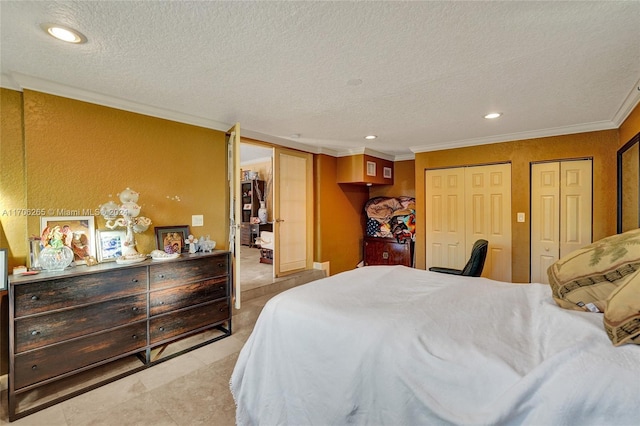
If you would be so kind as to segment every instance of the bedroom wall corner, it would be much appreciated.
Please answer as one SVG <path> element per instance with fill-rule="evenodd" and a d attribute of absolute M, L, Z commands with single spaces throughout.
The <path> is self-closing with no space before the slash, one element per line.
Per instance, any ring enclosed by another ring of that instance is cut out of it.
<path fill-rule="evenodd" d="M 626 143 L 634 136 L 640 132 L 640 102 L 629 115 L 621 125 L 619 129 L 619 139 L 618 148 L 622 147 Z"/>
<path fill-rule="evenodd" d="M 415 197 L 416 180 L 415 177 L 415 159 L 409 160 L 396 161 L 393 163 L 394 173 L 394 181 L 393 185 L 374 185 L 369 188 L 369 198 L 380 197 L 395 197 L 402 196 Z"/>
<path fill-rule="evenodd" d="M 363 207 L 369 196 L 369 190 L 367 186 L 337 183 L 337 158 L 323 154 L 316 154 L 314 158 L 314 189 L 316 216 L 314 261 L 319 263 L 330 262 L 330 269 L 332 274 L 354 269 L 362 257 L 362 246 L 364 231 Z"/>

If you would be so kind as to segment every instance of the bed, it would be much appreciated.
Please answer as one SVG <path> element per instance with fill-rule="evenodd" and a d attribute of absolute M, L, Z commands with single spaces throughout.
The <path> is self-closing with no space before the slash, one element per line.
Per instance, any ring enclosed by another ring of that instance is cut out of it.
<path fill-rule="evenodd" d="M 236 418 L 238 425 L 332 425 L 355 424 L 384 425 L 433 425 L 437 424 L 622 425 L 638 424 L 640 417 L 640 346 L 632 345 L 613 346 L 603 328 L 602 314 L 561 309 L 553 300 L 549 286 L 541 284 L 518 285 L 477 278 L 445 275 L 401 266 L 371 266 L 353 270 L 294 288 L 273 297 L 265 306 L 239 356 L 229 384 L 237 406 Z"/>

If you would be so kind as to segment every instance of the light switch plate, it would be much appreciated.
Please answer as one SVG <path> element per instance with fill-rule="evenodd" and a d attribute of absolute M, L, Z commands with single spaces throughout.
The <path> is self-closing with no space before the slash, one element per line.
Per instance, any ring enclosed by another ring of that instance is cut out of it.
<path fill-rule="evenodd" d="M 199 226 L 203 226 L 204 222 L 203 217 L 203 215 L 192 215 L 192 226 L 194 227 Z"/>
<path fill-rule="evenodd" d="M 523 212 L 518 212 L 517 215 L 517 222 L 525 222 L 525 213 Z"/>

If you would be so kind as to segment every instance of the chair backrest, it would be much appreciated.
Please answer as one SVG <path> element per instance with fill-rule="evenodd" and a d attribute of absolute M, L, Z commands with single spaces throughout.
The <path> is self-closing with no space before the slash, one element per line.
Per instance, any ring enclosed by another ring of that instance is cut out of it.
<path fill-rule="evenodd" d="M 472 249 L 470 258 L 463 269 L 461 275 L 465 276 L 469 276 L 478 277 L 481 275 L 484 265 L 487 253 L 488 245 L 488 240 L 480 239 L 475 242 Z"/>

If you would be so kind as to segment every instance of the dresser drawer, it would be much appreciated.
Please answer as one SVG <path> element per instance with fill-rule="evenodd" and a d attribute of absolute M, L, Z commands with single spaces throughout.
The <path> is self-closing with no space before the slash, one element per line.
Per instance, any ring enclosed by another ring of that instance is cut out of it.
<path fill-rule="evenodd" d="M 14 286 L 15 298 L 15 309 L 14 314 L 16 318 L 37 313 L 86 304 L 93 303 L 145 292 L 146 288 L 147 276 L 146 267 L 129 268 L 99 273 L 65 277 L 47 281 L 26 283 Z"/>
<path fill-rule="evenodd" d="M 150 319 L 149 333 L 151 345 L 200 328 L 226 319 L 231 317 L 230 306 L 227 300 L 223 300 L 194 308 L 164 315 Z"/>
<path fill-rule="evenodd" d="M 137 295 L 55 312 L 16 319 L 15 324 L 15 352 L 20 353 L 25 351 L 107 329 L 146 319 L 147 306 L 145 293 Z"/>
<path fill-rule="evenodd" d="M 146 322 L 142 321 L 122 328 L 70 341 L 21 354 L 15 356 L 15 365 L 14 372 L 15 388 L 18 389 L 104 360 L 146 347 Z"/>
<path fill-rule="evenodd" d="M 228 282 L 228 277 L 225 276 L 199 282 L 152 292 L 150 294 L 150 315 L 153 316 L 157 315 L 185 307 L 195 305 L 222 298 L 227 296 Z"/>
<path fill-rule="evenodd" d="M 227 254 L 186 261 L 169 262 L 150 266 L 150 286 L 151 290 L 180 285 L 187 283 L 229 274 L 229 267 Z"/>

